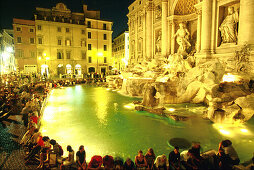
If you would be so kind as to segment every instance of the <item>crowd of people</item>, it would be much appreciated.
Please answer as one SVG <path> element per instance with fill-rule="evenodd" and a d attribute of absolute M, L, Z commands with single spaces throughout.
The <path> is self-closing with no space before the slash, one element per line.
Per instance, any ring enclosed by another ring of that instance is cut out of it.
<path fill-rule="evenodd" d="M 87 162 L 85 149 L 82 144 L 76 154 L 70 145 L 67 146 L 68 157 L 63 157 L 63 148 L 53 139 L 51 139 L 47 136 L 42 136 L 38 129 L 31 128 L 23 137 L 29 136 L 29 140 L 21 144 L 29 151 L 25 159 L 27 164 L 37 162 L 39 168 L 51 167 L 54 166 L 63 169 L 74 167 L 80 170 L 91 169 L 121 169 L 128 170 L 151 169 L 166 170 L 170 169 L 174 170 L 185 169 L 212 169 L 225 170 L 233 169 L 235 165 L 239 165 L 240 161 L 239 157 L 230 140 L 224 140 L 219 143 L 218 151 L 211 151 L 208 153 L 201 154 L 200 151 L 201 147 L 199 143 L 193 143 L 192 147 L 188 150 L 184 151 L 180 154 L 178 146 L 175 146 L 173 150 L 169 153 L 168 157 L 164 154 L 156 156 L 152 148 L 148 149 L 146 155 L 143 154 L 142 150 L 139 150 L 133 161 L 128 157 L 125 161 L 119 157 L 112 158 L 114 157 L 110 155 L 101 156 L 99 155 L 94 155 L 89 162 Z M 250 165 L 250 169 L 254 167 Z M 76 155 L 76 161 L 74 160 Z"/>

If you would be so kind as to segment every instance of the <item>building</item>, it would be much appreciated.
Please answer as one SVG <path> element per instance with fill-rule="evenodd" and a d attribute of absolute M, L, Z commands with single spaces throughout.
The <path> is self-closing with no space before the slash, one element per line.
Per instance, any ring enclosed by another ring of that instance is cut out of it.
<path fill-rule="evenodd" d="M 51 9 L 43 8 L 36 8 L 36 11 L 34 15 L 34 23 L 35 33 L 34 31 L 36 53 L 35 58 L 36 60 L 37 72 L 48 77 L 58 77 L 61 75 L 66 75 L 80 77 L 84 74 L 91 73 L 106 74 L 111 67 L 110 63 L 112 55 L 112 22 L 110 21 L 100 20 L 100 11 L 91 11 L 87 10 L 87 5 L 83 5 L 83 13 L 79 13 L 73 12 L 62 3 L 59 3 Z M 16 23 L 14 18 L 14 27 L 16 27 Z M 24 37 L 28 38 L 28 35 L 23 35 Z M 18 37 L 17 33 L 16 39 Z M 31 49 L 31 42 L 30 47 Z"/>
<path fill-rule="evenodd" d="M 254 10 L 253 12 L 254 5 L 253 0 L 229 0 L 225 1 L 217 0 L 212 1 L 210 0 L 135 0 L 129 7 L 128 20 L 130 39 L 130 64 L 142 63 L 142 61 L 163 58 L 175 53 L 189 53 L 194 52 L 198 63 L 211 59 L 217 58 L 225 61 L 234 55 L 236 49 L 242 48 L 245 43 L 253 47 L 254 45 L 254 33 L 252 29 L 254 26 Z M 252 61 L 254 60 L 252 56 Z"/>
<path fill-rule="evenodd" d="M 27 74 L 32 73 L 37 73 L 37 67 L 38 69 L 37 62 L 37 57 L 36 53 L 37 51 L 36 47 L 35 22 L 31 20 L 15 19 L 13 19 L 13 27 L 14 37 L 15 53 L 15 57 L 17 61 L 17 70 L 21 73 Z"/>
<path fill-rule="evenodd" d="M 14 43 L 13 34 L 13 30 L 4 29 L 0 31 L 0 75 L 7 74 L 11 73 L 16 71 L 16 63 L 14 55 Z"/>
<path fill-rule="evenodd" d="M 120 71 L 120 72 L 126 68 L 128 64 L 129 58 L 129 32 L 127 31 L 125 31 L 122 33 L 113 40 L 113 46 L 112 44 L 113 52 L 113 69 L 117 70 L 115 71 Z"/>

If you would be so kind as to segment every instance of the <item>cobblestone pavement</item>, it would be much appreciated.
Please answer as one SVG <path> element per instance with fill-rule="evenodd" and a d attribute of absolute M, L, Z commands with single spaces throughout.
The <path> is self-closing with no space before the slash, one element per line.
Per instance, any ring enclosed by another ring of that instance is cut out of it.
<path fill-rule="evenodd" d="M 25 153 L 21 146 L 20 147 L 19 142 L 26 131 L 26 129 L 23 124 L 22 121 L 22 116 L 18 115 L 13 115 L 8 117 L 9 118 L 4 121 L 0 122 L 0 169 L 6 170 L 12 169 L 14 170 L 19 169 L 17 170 L 24 169 L 36 169 L 37 165 L 25 165 L 24 156 L 25 158 Z"/>

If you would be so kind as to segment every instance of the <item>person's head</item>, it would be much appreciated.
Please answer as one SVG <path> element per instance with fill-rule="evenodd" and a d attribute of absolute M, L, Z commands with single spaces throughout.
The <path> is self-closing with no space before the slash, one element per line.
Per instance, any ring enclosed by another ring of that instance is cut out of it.
<path fill-rule="evenodd" d="M 166 162 L 166 155 L 164 154 L 162 154 L 161 158 L 161 162 Z"/>
<path fill-rule="evenodd" d="M 49 140 L 49 137 L 48 136 L 44 136 L 42 139 L 44 142 Z"/>
<path fill-rule="evenodd" d="M 79 150 L 81 152 L 85 151 L 84 150 L 84 146 L 82 145 L 80 145 Z"/>
<path fill-rule="evenodd" d="M 181 22 L 179 25 L 180 28 L 183 28 L 184 26 L 183 22 L 182 24 Z"/>
<path fill-rule="evenodd" d="M 228 7 L 228 14 L 230 15 L 234 13 L 234 8 L 232 7 Z"/>
<path fill-rule="evenodd" d="M 37 127 L 35 130 L 34 128 L 34 133 L 37 133 L 39 131 Z"/>
<path fill-rule="evenodd" d="M 227 147 L 233 144 L 232 143 L 230 140 L 223 140 L 221 143 L 221 144 L 223 147 Z"/>
<path fill-rule="evenodd" d="M 138 152 L 138 156 L 142 156 L 143 154 L 142 150 L 139 150 Z"/>
<path fill-rule="evenodd" d="M 130 166 L 132 161 L 130 160 L 132 159 L 128 158 L 126 159 L 126 163 L 129 167 Z"/>
<path fill-rule="evenodd" d="M 73 151 L 71 146 L 69 144 L 67 147 L 67 151 L 72 152 Z"/>
<path fill-rule="evenodd" d="M 108 161 L 110 159 L 109 155 L 106 155 L 104 158 L 105 161 Z"/>
<path fill-rule="evenodd" d="M 180 147 L 176 146 L 174 147 L 174 151 L 176 154 L 179 153 L 179 148 Z"/>
<path fill-rule="evenodd" d="M 50 142 L 51 145 L 55 145 L 56 143 L 57 142 L 53 139 L 51 139 Z"/>
<path fill-rule="evenodd" d="M 155 155 L 153 149 L 151 148 L 149 148 L 147 152 L 149 155 Z"/>

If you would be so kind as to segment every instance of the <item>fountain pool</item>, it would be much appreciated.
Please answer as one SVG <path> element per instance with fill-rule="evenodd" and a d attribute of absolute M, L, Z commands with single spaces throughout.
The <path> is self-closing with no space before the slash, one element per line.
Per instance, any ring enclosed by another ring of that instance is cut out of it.
<path fill-rule="evenodd" d="M 108 154 L 115 156 L 119 156 L 125 159 L 129 157 L 133 160 L 140 148 L 145 154 L 148 148 L 152 147 L 157 155 L 165 153 L 167 156 L 172 149 L 168 144 L 168 141 L 173 138 L 184 138 L 191 142 L 193 141 L 200 142 L 203 151 L 211 149 L 217 149 L 220 141 L 224 139 L 230 139 L 233 143 L 233 145 L 237 151 L 242 162 L 248 160 L 252 157 L 254 145 L 254 124 L 253 117 L 247 124 L 236 126 L 216 125 L 207 120 L 201 118 L 203 106 L 199 105 L 185 104 L 169 105 L 169 111 L 177 113 L 191 114 L 191 119 L 183 122 L 177 122 L 168 118 L 159 117 L 150 113 L 135 111 L 130 103 L 141 99 L 123 96 L 114 91 L 100 87 L 96 87 L 84 85 L 78 85 L 74 87 L 68 87 L 61 89 L 54 89 L 48 100 L 41 122 L 41 128 L 42 134 L 56 140 L 64 149 L 64 153 L 67 155 L 66 146 L 71 145 L 76 152 L 80 145 L 84 145 L 87 154 L 87 162 L 94 155 L 98 154 L 102 156 Z"/>

